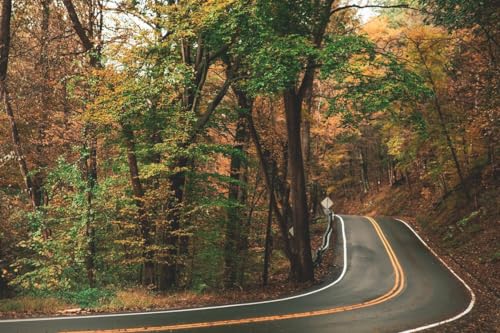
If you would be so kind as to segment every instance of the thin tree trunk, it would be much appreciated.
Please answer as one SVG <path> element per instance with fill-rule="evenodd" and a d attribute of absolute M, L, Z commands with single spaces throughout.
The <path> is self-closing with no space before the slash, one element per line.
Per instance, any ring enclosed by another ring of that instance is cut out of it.
<path fill-rule="evenodd" d="M 407 170 L 405 170 L 404 173 L 405 181 L 407 185 L 409 192 L 411 192 L 412 188 L 411 186 L 409 174 Z"/>
<path fill-rule="evenodd" d="M 467 198 L 470 198 L 470 194 L 463 175 L 462 171 L 453 142 L 447 128 L 439 101 L 435 94 L 433 98 L 435 109 L 439 116 L 439 122 L 444 136 L 445 136 L 448 147 L 452 156 L 457 173 L 461 184 L 465 194 Z"/>
<path fill-rule="evenodd" d="M 437 112 L 442 133 L 445 138 L 453 160 L 461 185 L 466 197 L 470 199 L 470 194 L 464 178 L 463 174 L 457 155 L 451 136 L 448 130 L 442 109 L 441 104 L 438 98 L 438 93 L 437 86 L 432 75 L 432 72 L 427 64 L 426 60 L 423 53 L 418 44 L 416 44 L 417 51 L 419 52 L 419 56 L 421 61 L 425 68 L 428 79 L 432 87 L 433 93 L 433 102 L 435 111 Z"/>
<path fill-rule="evenodd" d="M 84 168 L 84 173 L 86 176 L 87 185 L 86 196 L 86 226 L 87 250 L 87 254 L 85 259 L 87 275 L 89 285 L 92 289 L 96 284 L 95 277 L 95 261 L 97 250 L 95 236 L 95 211 L 93 204 L 94 193 L 97 182 L 97 142 L 93 134 L 88 135 L 88 126 L 85 131 L 85 136 L 88 137 L 86 147 L 88 151 L 88 155 L 82 161 Z"/>
<path fill-rule="evenodd" d="M 137 208 L 137 212 L 141 233 L 144 243 L 142 252 L 143 260 L 142 274 L 141 281 L 144 287 L 155 283 L 154 266 L 154 252 L 150 249 L 153 244 L 153 239 L 151 234 L 152 228 L 145 209 L 144 196 L 144 190 L 141 181 L 135 149 L 135 137 L 132 128 L 126 124 L 122 124 L 122 131 L 126 146 L 131 185 L 134 196 L 134 201 Z"/>
<path fill-rule="evenodd" d="M 46 136 L 46 129 L 48 122 L 47 117 L 48 115 L 46 111 L 50 110 L 48 96 L 50 92 L 48 80 L 49 80 L 49 66 L 47 63 L 48 39 L 50 12 L 50 0 L 42 0 L 42 16 L 40 28 L 41 42 L 40 55 L 36 65 L 39 70 L 43 80 L 41 86 L 37 87 L 40 92 L 41 105 L 45 112 L 41 112 L 41 119 L 39 119 L 37 129 L 37 141 L 34 145 L 34 151 L 36 152 L 35 167 L 31 172 L 36 208 L 42 205 L 49 199 L 44 194 L 44 190 L 43 186 L 45 177 L 42 170 L 47 169 L 46 157 L 44 153 L 44 149 Z"/>
<path fill-rule="evenodd" d="M 440 175 L 440 176 L 442 187 L 443 192 L 443 196 L 447 195 L 448 193 L 448 188 L 446 180 L 443 174 Z"/>
<path fill-rule="evenodd" d="M 226 287 L 233 287 L 238 280 L 239 270 L 238 269 L 243 258 L 241 257 L 243 249 L 241 248 L 243 228 L 243 219 L 241 207 L 230 206 L 227 210 L 227 218 L 225 234 L 224 262 L 225 261 L 224 283 Z M 247 138 L 247 132 L 246 117 L 244 113 L 250 109 L 251 105 L 244 94 L 236 92 L 238 99 L 238 105 L 242 110 L 239 115 L 236 131 L 235 143 L 236 141 L 235 149 L 239 152 L 231 156 L 230 170 L 230 176 L 234 183 L 230 185 L 228 196 L 229 200 L 238 203 L 238 205 L 244 205 L 246 200 L 246 189 L 240 184 L 244 181 L 245 173 L 245 164 L 243 160 L 244 148 Z"/>
<path fill-rule="evenodd" d="M 8 295 L 9 289 L 8 285 L 7 280 L 4 276 L 4 274 L 0 274 L 0 299 L 6 298 Z M 2 260 L 1 262 L 0 260 L 0 269 L 2 272 L 8 268 L 8 263 L 6 260 Z M 5 258 L 5 255 L 3 250 L 4 246 L 2 242 L 2 238 L 0 238 L 0 258 Z"/>
<path fill-rule="evenodd" d="M 266 228 L 265 242 L 264 259 L 263 267 L 262 280 L 263 286 L 266 286 L 268 283 L 268 276 L 270 260 L 272 248 L 272 226 L 274 199 L 275 199 L 274 195 L 269 194 L 269 199 L 268 216 Z M 275 172 L 271 171 L 272 179 L 273 179 L 271 185 L 272 188 L 270 192 L 274 191 L 274 182 Z"/>
<path fill-rule="evenodd" d="M 9 121 L 12 141 L 17 158 L 20 171 L 24 181 L 25 189 L 29 197 L 33 209 L 36 210 L 41 204 L 40 190 L 38 187 L 39 184 L 33 178 L 30 172 L 23 150 L 20 136 L 13 110 L 7 86 L 7 76 L 10 48 L 10 25 L 12 10 L 12 4 L 11 0 L 3 0 L 1 11 L 0 34 L 0 94 L 5 112 Z M 44 231 L 44 237 L 48 236 Z"/>
<path fill-rule="evenodd" d="M 271 163 L 269 162 L 268 153 L 264 150 L 254 123 L 252 113 L 249 111 L 248 119 L 249 132 L 257 153 L 257 156 L 264 176 L 264 180 L 269 193 L 269 195 L 275 196 L 273 203 L 273 211 L 279 223 L 280 231 L 284 245 L 283 249 L 286 256 L 290 262 L 290 266 L 294 264 L 294 260 L 289 237 L 288 238 L 287 218 L 286 220 L 287 213 L 290 209 L 287 201 L 282 202 L 283 211 L 282 215 L 277 203 L 275 192 L 270 190 L 275 187 L 272 184 L 272 180 L 269 172 Z"/>
<path fill-rule="evenodd" d="M 364 150 L 360 148 L 359 153 L 360 165 L 362 189 L 364 193 L 368 193 L 369 189 L 368 171 L 368 167 Z"/>
<path fill-rule="evenodd" d="M 93 199 L 95 188 L 97 185 L 98 174 L 97 169 L 97 140 L 94 131 L 94 125 L 89 122 L 85 124 L 85 147 L 88 153 L 83 159 L 82 162 L 87 183 L 87 211 L 86 224 L 88 248 L 86 260 L 86 265 L 88 280 L 90 287 L 95 286 L 95 258 L 97 250 L 96 245 L 94 219 L 95 221 L 95 210 L 93 206 Z M 92 20 L 89 21 L 89 26 L 86 30 L 82 24 L 77 13 L 72 0 L 62 0 L 75 31 L 82 45 L 88 54 L 90 67 L 95 68 L 102 68 L 100 45 L 94 42 L 93 26 L 95 22 Z M 98 24 L 102 25 L 102 7 L 100 14 L 101 20 Z M 89 3 L 89 11 L 93 12 L 91 8 L 92 3 Z M 99 31 L 103 30 L 101 25 Z M 103 37 L 99 34 L 99 38 Z"/>
<path fill-rule="evenodd" d="M 241 258 L 245 259 L 241 260 L 238 266 L 238 283 L 241 288 L 244 284 L 244 278 L 246 267 L 248 266 L 248 262 L 246 259 L 248 255 L 249 238 L 249 234 L 250 228 L 255 210 L 257 205 L 265 191 L 263 190 L 259 193 L 257 193 L 259 186 L 260 182 L 260 178 L 258 173 L 255 182 L 255 188 L 248 212 L 245 223 L 243 225 L 241 239 L 240 244 L 238 250 L 241 254 Z"/>
<path fill-rule="evenodd" d="M 0 81 L 0 93 L 2 100 L 4 109 L 9 120 L 12 141 L 18 162 L 19 168 L 24 181 L 25 189 L 28 194 L 33 209 L 36 209 L 39 205 L 39 201 L 36 194 L 38 191 L 34 188 L 34 184 L 27 165 L 26 158 L 23 152 L 20 136 L 13 112 L 11 102 L 10 104 L 9 95 L 5 81 Z"/>

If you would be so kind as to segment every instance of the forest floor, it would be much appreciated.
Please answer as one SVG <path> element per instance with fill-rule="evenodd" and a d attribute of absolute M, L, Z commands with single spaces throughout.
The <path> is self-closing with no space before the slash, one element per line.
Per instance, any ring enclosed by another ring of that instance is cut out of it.
<path fill-rule="evenodd" d="M 39 317 L 50 315 L 76 315 L 98 313 L 163 310 L 249 302 L 273 299 L 293 295 L 312 288 L 321 283 L 327 278 L 338 273 L 339 264 L 334 267 L 338 258 L 334 258 L 334 251 L 330 250 L 325 253 L 321 264 L 315 272 L 315 283 L 298 284 L 288 283 L 288 269 L 286 259 L 281 255 L 272 256 L 272 266 L 273 272 L 269 277 L 268 285 L 263 287 L 259 279 L 252 283 L 248 283 L 245 287 L 221 291 L 211 290 L 200 292 L 190 290 L 176 291 L 165 293 L 158 293 L 139 287 L 113 291 L 112 295 L 100 299 L 91 305 L 87 306 L 81 304 L 68 302 L 61 298 L 51 297 L 38 297 L 22 296 L 0 300 L 0 318 L 16 318 Z M 318 248 L 321 244 L 323 234 L 326 228 L 326 220 L 322 219 L 312 225 L 311 232 L 313 249 Z"/>
<path fill-rule="evenodd" d="M 455 190 L 444 197 L 431 193 L 425 188 L 411 188 L 407 185 L 391 186 L 383 186 L 360 198 L 344 200 L 337 210 L 346 214 L 398 217 L 411 224 L 424 239 L 438 254 L 473 290 L 477 298 L 475 305 L 470 313 L 460 319 L 432 330 L 434 332 L 500 332 L 500 206 L 498 201 L 500 187 L 492 181 L 491 175 L 484 175 L 471 182 L 471 198 L 467 199 L 463 192 Z"/>

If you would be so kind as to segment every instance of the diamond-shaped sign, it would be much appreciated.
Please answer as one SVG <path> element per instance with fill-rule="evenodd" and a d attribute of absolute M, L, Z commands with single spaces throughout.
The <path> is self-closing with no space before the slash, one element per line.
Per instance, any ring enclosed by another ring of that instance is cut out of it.
<path fill-rule="evenodd" d="M 325 197 L 321 203 L 321 204 L 323 208 L 328 210 L 329 209 L 333 206 L 333 202 L 332 201 L 329 197 Z"/>

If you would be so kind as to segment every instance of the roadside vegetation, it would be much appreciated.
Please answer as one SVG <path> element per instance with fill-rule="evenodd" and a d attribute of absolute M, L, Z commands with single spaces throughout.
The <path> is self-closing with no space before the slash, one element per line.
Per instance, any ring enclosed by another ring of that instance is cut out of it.
<path fill-rule="evenodd" d="M 262 286 L 262 279 L 257 271 L 248 279 L 245 288 L 240 288 L 223 291 L 217 290 L 208 285 L 201 285 L 198 289 L 192 288 L 178 289 L 170 291 L 163 291 L 132 284 L 128 286 L 115 286 L 109 285 L 105 288 L 81 288 L 73 290 L 36 290 L 26 291 L 17 296 L 0 299 L 0 318 L 15 318 L 36 317 L 50 315 L 72 315 L 113 312 L 162 310 L 258 301 L 282 297 L 301 292 L 305 289 L 313 286 L 313 283 L 292 284 L 288 282 L 288 266 L 285 258 L 278 256 L 272 256 L 273 266 L 266 286 Z M 330 251 L 326 252 L 321 263 L 315 270 L 315 282 L 321 282 L 339 274 L 340 260 L 341 253 L 334 260 L 333 241 Z M 312 244 L 314 248 L 319 248 L 326 226 L 322 219 L 311 226 L 312 238 Z"/>
<path fill-rule="evenodd" d="M 1 0 L 0 44 L 0 89 L 2 113 L 0 117 L 0 316 L 33 315 L 67 310 L 108 311 L 180 307 L 272 297 L 304 288 L 328 276 L 328 264 L 315 266 L 315 252 L 325 226 L 320 201 L 330 195 L 336 212 L 383 214 L 407 217 L 484 286 L 491 305 L 498 301 L 498 194 L 499 107 L 498 100 L 498 9 L 495 1 L 378 1 L 371 18 L 361 14 L 367 7 L 336 1 L 257 0 L 171 1 L 45 0 L 22 2 Z"/>

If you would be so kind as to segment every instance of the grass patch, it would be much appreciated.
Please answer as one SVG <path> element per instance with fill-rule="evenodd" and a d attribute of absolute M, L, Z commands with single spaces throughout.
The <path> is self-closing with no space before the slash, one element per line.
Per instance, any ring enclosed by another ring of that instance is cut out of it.
<path fill-rule="evenodd" d="M 119 310 L 139 308 L 146 309 L 152 308 L 156 306 L 161 306 L 163 302 L 159 302 L 155 295 L 147 291 L 138 289 L 130 289 L 128 290 L 118 291 L 113 298 L 109 299 L 109 301 L 100 305 L 99 310 Z"/>
<path fill-rule="evenodd" d="M 165 294 L 159 294 L 151 292 L 147 290 L 136 288 L 117 291 L 115 295 L 105 303 L 96 308 L 99 311 L 112 311 L 133 310 L 142 309 L 146 310 L 157 309 L 165 309 L 175 307 L 187 307 L 199 305 L 206 303 L 206 302 L 215 296 L 211 294 L 201 295 L 193 291 L 183 291 Z"/>
<path fill-rule="evenodd" d="M 109 290 L 105 289 L 91 288 L 81 290 L 77 291 L 68 291 L 60 292 L 58 296 L 65 301 L 79 305 L 79 307 L 88 309 L 89 308 L 94 308 L 98 307 L 102 304 L 109 302 L 114 296 L 116 292 Z"/>
<path fill-rule="evenodd" d="M 12 298 L 0 299 L 0 313 L 6 313 L 29 314 L 37 313 L 44 314 L 54 314 L 60 311 L 70 308 L 94 309 L 99 307 L 103 304 L 107 304 L 113 299 L 115 292 L 105 289 L 89 288 L 78 291 L 50 291 L 42 290 L 32 291 L 28 294 L 23 295 Z"/>
<path fill-rule="evenodd" d="M 52 297 L 43 298 L 30 296 L 22 296 L 8 299 L 0 299 L 0 313 L 7 313 L 11 312 L 20 313 L 54 313 L 72 306 L 72 304 L 60 299 Z"/>

